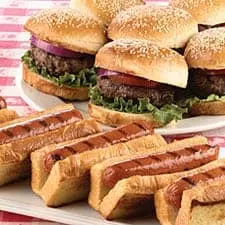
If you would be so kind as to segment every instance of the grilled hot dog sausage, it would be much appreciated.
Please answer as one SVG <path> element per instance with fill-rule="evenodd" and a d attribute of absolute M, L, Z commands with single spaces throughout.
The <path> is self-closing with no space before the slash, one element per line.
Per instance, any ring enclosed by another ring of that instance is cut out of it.
<path fill-rule="evenodd" d="M 217 179 L 225 179 L 225 167 L 217 167 L 219 168 L 212 169 L 206 172 L 201 173 L 186 177 L 184 177 L 179 180 L 173 184 L 168 187 L 165 193 L 165 198 L 167 202 L 177 208 L 180 208 L 181 204 L 182 195 L 184 191 L 192 188 L 198 184 L 200 182 L 212 182 Z"/>
<path fill-rule="evenodd" d="M 23 122 L 6 127 L 2 128 L 0 128 L 0 144 L 4 144 L 20 139 L 32 136 L 37 135 L 50 131 L 55 130 L 61 127 L 80 121 L 82 118 L 82 116 L 80 112 L 74 109 L 70 110 L 68 110 L 47 115 L 44 116 L 36 119 L 33 119 L 29 121 Z"/>
<path fill-rule="evenodd" d="M 189 170 L 200 166 L 209 162 L 217 159 L 219 152 L 219 146 L 213 147 L 208 146 L 210 145 L 202 145 L 200 146 L 194 146 L 196 147 L 182 149 L 177 151 L 161 153 L 147 156 L 145 157 L 133 159 L 129 161 L 121 162 L 106 168 L 103 174 L 103 182 L 106 187 L 112 188 L 119 180 L 130 177 L 136 175 L 140 175 L 144 176 L 164 174 L 171 173 L 180 172 L 185 170 Z"/>
<path fill-rule="evenodd" d="M 66 146 L 62 148 L 56 150 L 44 156 L 45 167 L 48 172 L 50 172 L 54 164 L 59 160 L 60 160 L 64 159 L 70 155 L 76 154 L 77 153 L 81 153 L 90 150 L 107 147 L 118 143 L 126 142 L 133 139 L 151 134 L 153 134 L 153 130 L 151 126 L 147 123 L 145 122 L 137 122 L 135 123 L 129 124 L 122 127 L 117 128 L 111 131 L 107 131 L 107 132 L 100 134 L 94 137 L 91 137 L 71 145 Z"/>

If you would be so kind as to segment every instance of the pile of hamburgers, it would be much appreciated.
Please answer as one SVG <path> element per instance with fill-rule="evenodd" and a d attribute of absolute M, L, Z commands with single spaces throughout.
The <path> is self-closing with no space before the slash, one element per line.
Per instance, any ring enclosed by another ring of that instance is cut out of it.
<path fill-rule="evenodd" d="M 71 0 L 71 9 L 63 8 L 44 10 L 31 17 L 25 24 L 25 29 L 31 33 L 31 48 L 22 58 L 24 71 L 23 76 L 25 82 L 46 93 L 58 96 L 64 99 L 73 100 L 90 100 L 88 107 L 90 116 L 107 125 L 116 126 L 133 121 L 146 120 L 156 127 L 163 126 L 173 121 L 179 120 L 189 115 L 225 115 L 225 78 L 225 59 L 224 55 L 225 49 L 225 16 L 224 12 L 225 4 L 224 0 L 196 0 L 194 4 L 192 0 L 171 0 L 168 7 L 162 7 L 144 4 L 142 0 L 122 1 L 115 0 L 87 1 Z"/>

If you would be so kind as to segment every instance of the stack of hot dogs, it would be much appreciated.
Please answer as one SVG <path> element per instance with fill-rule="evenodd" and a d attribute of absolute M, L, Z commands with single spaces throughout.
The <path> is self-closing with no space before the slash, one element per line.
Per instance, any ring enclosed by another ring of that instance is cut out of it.
<path fill-rule="evenodd" d="M 158 218 L 162 224 L 180 224 L 184 217 L 193 222 L 188 224 L 194 224 L 201 219 L 199 215 L 213 207 L 217 213 L 224 205 L 225 192 L 222 187 L 225 177 L 225 160 L 218 160 L 219 152 L 219 146 L 210 146 L 206 138 L 201 135 L 167 143 L 162 136 L 155 134 L 151 124 L 145 121 L 134 122 L 108 131 L 103 131 L 97 122 L 93 119 L 84 119 L 79 111 L 68 104 L 11 121 L 2 125 L 0 129 L 0 185 L 2 185 L 31 176 L 33 191 L 43 199 L 46 204 L 51 207 L 57 207 L 74 202 L 88 199 L 89 205 L 98 211 L 107 219 L 114 219 L 147 213 L 151 213 L 155 204 Z M 216 220 L 212 214 L 206 213 L 209 221 Z"/>

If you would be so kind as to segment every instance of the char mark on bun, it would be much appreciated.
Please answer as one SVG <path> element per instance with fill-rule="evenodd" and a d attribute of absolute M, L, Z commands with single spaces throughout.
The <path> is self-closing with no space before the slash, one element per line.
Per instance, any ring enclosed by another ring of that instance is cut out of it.
<path fill-rule="evenodd" d="M 193 114 L 199 115 L 203 114 L 212 115 L 216 114 L 223 115 L 225 114 L 225 54 L 224 56 L 225 48 L 225 28 L 212 28 L 199 33 L 192 38 L 191 39 L 188 44 L 185 51 L 185 57 L 189 65 L 190 71 L 189 82 L 189 86 L 192 91 L 196 97 L 191 98 L 186 101 L 189 106 L 190 110 Z"/>
<path fill-rule="evenodd" d="M 28 19 L 25 25 L 25 29 L 31 33 L 31 45 L 30 50 L 26 52 L 22 59 L 24 71 L 24 80 L 31 85 L 44 92 L 58 96 L 70 100 L 84 100 L 88 98 L 88 88 L 96 84 L 96 78 L 97 76 L 94 64 L 95 55 L 100 47 L 106 42 L 105 32 L 102 24 L 94 18 L 71 9 L 61 8 L 63 9 L 51 9 L 42 11 Z"/>
<path fill-rule="evenodd" d="M 156 45 L 149 41 L 139 40 L 132 40 L 120 39 L 107 44 L 100 50 L 96 56 L 96 66 L 99 67 L 98 74 L 97 85 L 90 90 L 90 96 L 91 100 L 89 106 L 89 114 L 98 120 L 109 125 L 117 126 L 126 122 L 135 120 L 136 118 L 145 120 L 148 119 L 156 126 L 162 126 L 172 121 L 181 119 L 186 110 L 181 108 L 176 105 L 176 90 L 185 88 L 187 84 L 188 74 L 187 64 L 182 56 L 176 52 L 170 49 Z"/>

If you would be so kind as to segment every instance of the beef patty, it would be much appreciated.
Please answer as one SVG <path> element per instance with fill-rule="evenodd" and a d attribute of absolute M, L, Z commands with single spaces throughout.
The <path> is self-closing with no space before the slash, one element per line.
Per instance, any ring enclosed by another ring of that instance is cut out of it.
<path fill-rule="evenodd" d="M 211 94 L 215 94 L 220 96 L 224 96 L 225 94 L 225 74 L 223 75 L 204 75 L 191 72 L 190 76 L 190 80 L 189 84 L 192 91 L 195 95 L 201 98 L 205 98 Z"/>
<path fill-rule="evenodd" d="M 121 97 L 132 99 L 142 98 L 146 98 L 145 97 L 150 99 L 150 103 L 154 105 L 155 106 L 160 107 L 166 104 L 170 104 L 174 102 L 175 94 L 175 89 L 177 88 L 167 85 L 161 84 L 155 88 L 151 88 L 134 86 L 126 85 L 122 84 L 114 83 L 108 78 L 98 78 L 98 86 L 102 95 L 108 98 Z"/>
<path fill-rule="evenodd" d="M 36 66 L 41 67 L 45 67 L 51 75 L 56 76 L 62 75 L 66 72 L 71 73 L 75 73 L 83 69 L 92 67 L 94 63 L 94 56 L 86 54 L 84 54 L 84 56 L 77 58 L 68 58 L 57 56 L 54 55 L 46 52 L 38 48 L 33 45 L 31 45 L 31 52 L 32 56 L 35 61 Z"/>

